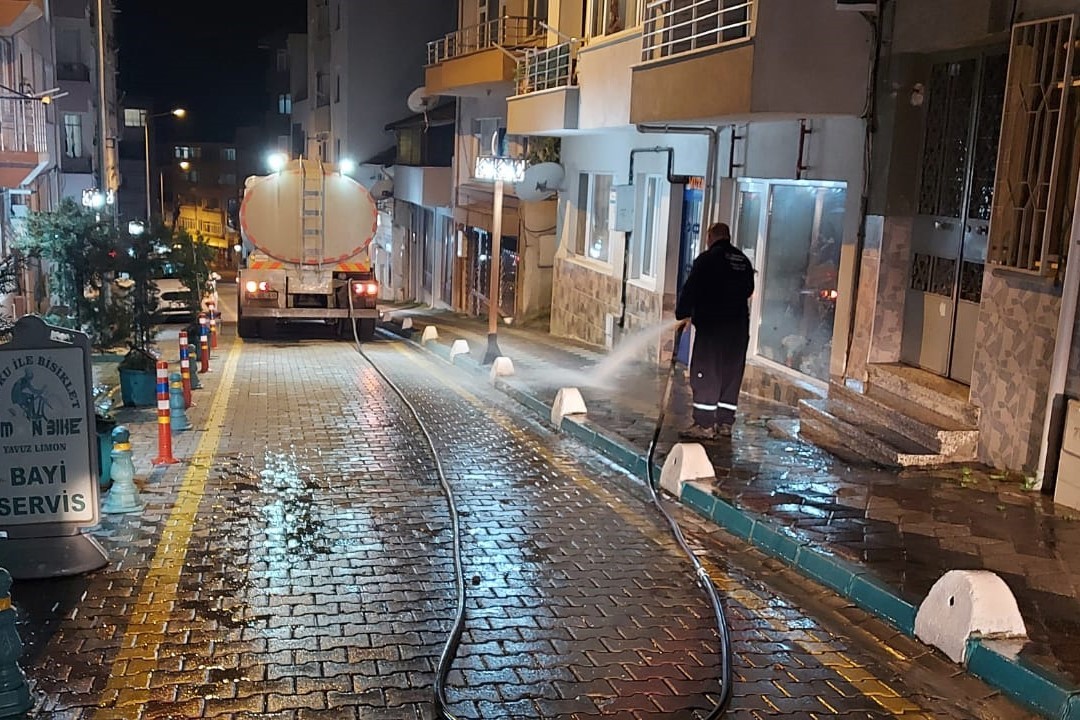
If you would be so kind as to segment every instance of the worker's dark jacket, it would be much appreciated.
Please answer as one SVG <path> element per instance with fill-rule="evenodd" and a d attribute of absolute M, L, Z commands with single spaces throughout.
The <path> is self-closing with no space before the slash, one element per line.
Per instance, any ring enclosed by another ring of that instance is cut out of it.
<path fill-rule="evenodd" d="M 675 314 L 677 319 L 691 318 L 694 325 L 699 329 L 749 324 L 748 298 L 754 293 L 754 271 L 749 260 L 743 252 L 729 243 L 719 241 L 696 258 L 678 299 Z"/>

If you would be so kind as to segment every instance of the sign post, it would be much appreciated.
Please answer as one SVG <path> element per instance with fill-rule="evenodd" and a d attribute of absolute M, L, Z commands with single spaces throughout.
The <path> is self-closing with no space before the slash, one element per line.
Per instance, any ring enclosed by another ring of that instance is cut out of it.
<path fill-rule="evenodd" d="M 48 325 L 36 316 L 25 316 L 16 323 L 12 341 L 0 346 L 0 541 L 0 566 L 6 567 L 15 579 L 59 577 L 83 573 L 103 567 L 109 562 L 101 545 L 80 529 L 98 524 L 98 447 L 93 404 L 89 338 L 84 333 Z"/>

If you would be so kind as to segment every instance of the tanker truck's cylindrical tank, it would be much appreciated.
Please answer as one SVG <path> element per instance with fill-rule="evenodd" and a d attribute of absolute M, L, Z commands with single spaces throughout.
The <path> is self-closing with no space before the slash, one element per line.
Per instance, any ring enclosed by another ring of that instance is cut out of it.
<path fill-rule="evenodd" d="M 283 262 L 299 264 L 305 256 L 303 245 L 304 183 L 301 168 L 302 162 L 309 192 L 319 186 L 318 173 L 325 172 L 323 199 L 313 194 L 308 196 L 306 206 L 309 212 L 316 209 L 322 213 L 321 257 L 317 260 L 309 253 L 305 260 L 308 264 L 330 264 L 348 261 L 366 251 L 377 229 L 377 207 L 369 192 L 358 182 L 312 160 L 294 160 L 278 173 L 248 179 L 240 211 L 241 232 L 246 241 L 265 254 Z M 308 215 L 307 229 L 321 228 L 316 215 Z"/>

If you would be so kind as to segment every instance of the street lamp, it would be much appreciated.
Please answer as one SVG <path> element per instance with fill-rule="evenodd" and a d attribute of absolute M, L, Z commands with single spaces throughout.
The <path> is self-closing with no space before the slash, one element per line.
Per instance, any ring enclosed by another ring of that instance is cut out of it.
<path fill-rule="evenodd" d="M 273 153 L 267 156 L 266 161 L 271 172 L 276 173 L 282 170 L 289 159 L 285 154 L 280 152 L 278 153 Z"/>
<path fill-rule="evenodd" d="M 350 158 L 340 159 L 338 165 L 340 173 L 344 175 L 351 175 L 356 169 L 356 163 Z"/>
<path fill-rule="evenodd" d="M 138 220 L 131 220 L 128 225 L 128 231 L 131 236 L 135 237 L 139 237 L 145 232 L 146 228 L 145 224 Z"/>
<path fill-rule="evenodd" d="M 151 114 L 146 115 L 143 123 L 144 131 L 145 164 L 146 198 L 146 209 L 148 222 L 152 215 L 151 165 L 150 160 L 150 144 L 149 129 L 151 120 L 160 117 L 173 116 L 179 119 L 183 119 L 187 115 L 187 111 L 183 108 L 176 108 L 165 113 Z"/>

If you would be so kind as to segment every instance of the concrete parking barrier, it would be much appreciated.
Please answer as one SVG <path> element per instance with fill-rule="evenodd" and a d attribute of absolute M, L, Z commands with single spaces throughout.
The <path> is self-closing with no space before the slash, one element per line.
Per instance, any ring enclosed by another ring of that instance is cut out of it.
<path fill-rule="evenodd" d="M 991 571 L 954 570 L 946 573 L 934 584 L 919 608 L 915 621 L 915 634 L 921 640 L 940 649 L 956 663 L 965 663 L 969 638 L 975 636 L 1003 638 L 1026 638 L 1026 629 L 1014 596 L 1004 581 Z"/>
<path fill-rule="evenodd" d="M 511 376 L 514 375 L 514 367 L 512 361 L 509 357 L 501 356 L 495 359 L 492 365 L 489 376 L 492 381 L 499 377 Z"/>
<path fill-rule="evenodd" d="M 174 464 L 178 462 L 172 455 L 170 395 L 169 380 L 169 363 L 165 361 L 157 361 L 157 411 L 158 433 L 158 453 L 151 463 L 155 465 Z"/>
<path fill-rule="evenodd" d="M 468 355 L 469 351 L 469 347 L 467 341 L 463 339 L 456 339 L 452 344 L 449 355 L 451 363 L 452 363 L 457 355 Z"/>
<path fill-rule="evenodd" d="M 404 317 L 401 321 L 401 326 L 402 330 L 411 330 L 413 327 L 413 323 L 411 317 Z"/>
<path fill-rule="evenodd" d="M 551 410 L 551 423 L 557 429 L 561 428 L 563 418 L 569 415 L 587 415 L 587 408 L 579 390 L 575 388 L 562 388 L 557 391 Z"/>
<path fill-rule="evenodd" d="M 439 335 L 437 329 L 434 325 L 427 325 L 422 332 L 421 343 L 425 344 L 429 342 L 438 340 Z"/>
<path fill-rule="evenodd" d="M 689 481 L 715 478 L 715 469 L 703 446 L 697 443 L 677 443 L 672 448 L 665 460 L 660 477 L 660 487 L 675 498 L 681 497 L 683 484 Z"/>
<path fill-rule="evenodd" d="M 135 471 L 132 455 L 129 430 L 124 426 L 117 426 L 111 433 L 113 444 L 111 454 L 111 475 L 112 485 L 101 506 L 102 511 L 109 514 L 120 514 L 140 511 L 144 506 L 134 482 Z"/>

